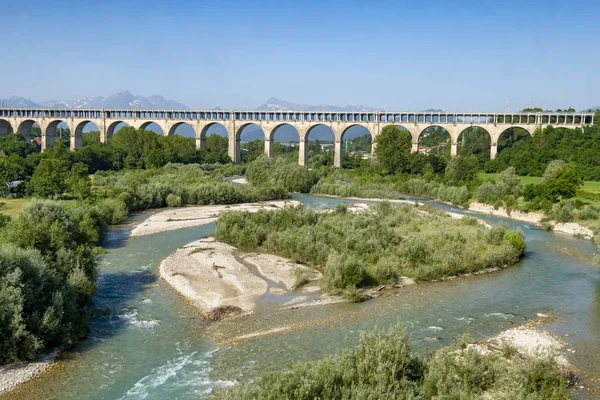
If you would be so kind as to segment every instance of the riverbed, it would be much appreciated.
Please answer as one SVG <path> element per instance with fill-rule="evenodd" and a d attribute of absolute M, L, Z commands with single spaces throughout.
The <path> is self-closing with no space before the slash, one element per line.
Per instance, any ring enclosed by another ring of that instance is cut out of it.
<path fill-rule="evenodd" d="M 149 212 L 133 217 L 129 224 L 117 227 L 110 232 L 104 244 L 107 252 L 100 266 L 99 288 L 95 298 L 89 337 L 62 354 L 55 367 L 0 399 L 201 399 L 235 382 L 254 378 L 268 371 L 279 369 L 290 360 L 310 360 L 320 358 L 346 345 L 356 345 L 360 330 L 387 327 L 398 322 L 405 323 L 417 350 L 427 352 L 451 343 L 457 337 L 469 332 L 474 340 L 484 339 L 506 329 L 523 324 L 540 313 L 551 315 L 542 327 L 566 342 L 569 360 L 582 374 L 585 384 L 599 394 L 600 359 L 600 273 L 590 262 L 596 247 L 589 241 L 532 228 L 525 223 L 478 214 L 428 201 L 423 201 L 442 209 L 475 216 L 491 224 L 502 222 L 524 231 L 527 245 L 526 257 L 515 266 L 494 273 L 450 281 L 405 287 L 364 303 L 354 304 L 344 303 L 252 314 L 241 319 L 212 324 L 207 322 L 163 281 L 157 278 L 159 262 L 177 249 L 214 231 L 214 224 L 139 237 L 129 237 L 132 226 L 148 217 Z M 293 195 L 294 199 L 302 202 L 308 207 L 319 209 L 341 203 L 355 203 L 356 200 L 327 198 L 307 195 Z M 584 390 L 577 393 L 577 398 L 594 398 L 598 396 Z"/>

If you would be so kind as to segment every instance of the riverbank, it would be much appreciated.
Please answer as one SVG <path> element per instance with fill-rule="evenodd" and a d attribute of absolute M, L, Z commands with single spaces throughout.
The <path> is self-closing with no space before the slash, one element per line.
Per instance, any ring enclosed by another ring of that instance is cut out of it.
<path fill-rule="evenodd" d="M 39 360 L 30 362 L 16 362 L 11 364 L 0 366 L 0 395 L 8 392 L 14 389 L 19 385 L 32 379 L 47 369 L 52 365 L 59 353 L 58 349 L 41 357 Z"/>
<path fill-rule="evenodd" d="M 501 217 L 525 222 L 537 226 L 542 226 L 542 222 L 545 217 L 544 213 L 540 212 L 525 212 L 514 210 L 509 211 L 501 207 L 496 209 L 492 206 L 487 204 L 476 202 L 471 202 L 469 205 L 468 210 L 476 212 Z M 587 239 L 592 239 L 594 236 L 594 232 L 590 229 L 575 222 L 561 223 L 554 221 L 548 221 L 551 231 L 558 232 Z"/>
<path fill-rule="evenodd" d="M 261 209 L 277 209 L 282 208 L 286 205 L 299 205 L 300 202 L 293 200 L 286 200 L 282 201 L 272 201 L 253 203 L 247 203 L 227 205 L 195 206 L 176 208 L 169 208 L 163 211 L 153 214 L 134 227 L 131 232 L 131 237 L 143 236 L 168 231 L 200 226 L 215 222 L 219 216 L 221 212 L 230 210 L 256 212 Z"/>

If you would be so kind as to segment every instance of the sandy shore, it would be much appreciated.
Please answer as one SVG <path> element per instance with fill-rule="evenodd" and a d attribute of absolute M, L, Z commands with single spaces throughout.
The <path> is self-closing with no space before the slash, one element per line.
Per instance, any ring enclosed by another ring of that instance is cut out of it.
<path fill-rule="evenodd" d="M 500 352 L 502 352 L 506 345 L 511 346 L 521 359 L 535 357 L 553 357 L 561 366 L 565 374 L 572 374 L 574 369 L 565 356 L 564 347 L 563 343 L 545 331 L 535 328 L 536 322 L 532 321 L 526 325 L 504 331 L 499 334 L 484 341 L 471 344 L 466 348 L 474 348 L 483 355 Z"/>
<path fill-rule="evenodd" d="M 507 218 L 526 222 L 541 227 L 542 221 L 545 217 L 544 213 L 538 212 L 525 212 L 514 210 L 509 213 L 506 209 L 502 208 L 494 209 L 494 207 L 485 203 L 471 202 L 468 209 L 475 212 Z M 582 237 L 588 239 L 592 239 L 594 235 L 592 230 L 577 223 L 572 222 L 568 223 L 560 223 L 553 221 L 549 221 L 553 231 L 563 233 L 574 236 Z"/>
<path fill-rule="evenodd" d="M 160 264 L 160 276 L 182 295 L 208 319 L 217 320 L 227 314 L 247 314 L 254 310 L 260 297 L 268 293 L 274 296 L 289 294 L 294 290 L 296 268 L 307 268 L 275 255 L 251 253 L 245 254 L 238 252 L 236 248 L 224 243 L 216 242 L 212 237 L 193 242 L 179 249 Z M 304 296 L 314 289 L 297 290 L 298 296 Z M 321 275 L 314 271 L 313 280 L 318 279 Z"/>
<path fill-rule="evenodd" d="M 0 394 L 13 390 L 20 384 L 32 379 L 46 369 L 50 367 L 59 353 L 59 349 L 41 357 L 39 360 L 31 362 L 18 362 L 11 364 L 0 366 Z"/>
<path fill-rule="evenodd" d="M 272 209 L 283 208 L 286 204 L 293 205 L 299 205 L 300 203 L 294 200 L 274 201 L 228 205 L 196 206 L 176 208 L 169 208 L 150 216 L 145 220 L 133 228 L 130 237 L 149 235 L 167 231 L 205 225 L 216 221 L 221 212 L 231 210 L 255 212 L 261 209 Z"/>

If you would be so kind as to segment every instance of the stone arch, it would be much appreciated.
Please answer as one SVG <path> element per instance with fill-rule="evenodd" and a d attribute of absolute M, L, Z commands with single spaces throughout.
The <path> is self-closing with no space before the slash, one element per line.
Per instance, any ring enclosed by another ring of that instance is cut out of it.
<path fill-rule="evenodd" d="M 48 147 L 54 145 L 56 141 L 57 131 L 60 124 L 64 124 L 68 126 L 68 124 L 66 120 L 59 119 L 55 119 L 50 122 L 45 127 L 41 127 L 42 133 L 42 151 Z M 70 131 L 70 135 L 74 134 Z"/>
<path fill-rule="evenodd" d="M 333 136 L 333 140 L 335 141 L 339 135 L 337 135 L 335 130 L 329 124 L 323 123 L 317 123 L 312 125 L 307 128 L 305 133 L 304 134 L 304 140 L 307 141 L 309 140 L 309 136 L 311 132 L 313 132 L 315 128 L 321 127 L 325 127 L 329 129 L 332 132 Z"/>
<path fill-rule="evenodd" d="M 496 141 L 497 145 L 497 151 L 500 152 L 505 148 L 512 147 L 519 142 L 525 141 L 529 141 L 533 140 L 533 135 L 531 131 L 522 126 L 511 126 L 513 127 L 508 127 L 499 132 L 498 137 Z"/>
<path fill-rule="evenodd" d="M 183 127 L 190 127 L 193 133 L 193 137 L 197 137 L 198 135 L 193 125 L 189 122 L 183 121 L 179 121 L 181 122 L 176 122 L 171 125 L 167 127 L 167 132 L 165 132 L 166 135 L 171 136 L 177 134 L 181 134 L 179 135 L 186 137 L 190 137 L 185 135 L 178 132 L 177 133 L 178 128 Z"/>
<path fill-rule="evenodd" d="M 200 139 L 203 140 L 205 139 L 208 133 L 209 129 L 215 126 L 219 126 L 223 128 L 225 131 L 227 135 L 227 137 L 231 137 L 231 133 L 227 127 L 223 123 L 217 122 L 210 122 L 203 126 L 196 133 L 200 135 Z M 216 135 L 223 136 L 218 133 L 215 133 Z"/>
<path fill-rule="evenodd" d="M 33 126 L 37 123 L 35 120 L 31 119 L 27 119 L 22 121 L 17 125 L 17 129 L 16 133 L 24 137 L 27 142 L 31 142 L 32 139 L 31 134 L 31 130 Z M 43 135 L 43 131 L 41 126 L 38 123 L 38 125 L 42 131 L 42 135 Z"/>
<path fill-rule="evenodd" d="M 301 138 L 301 134 L 299 129 L 295 126 L 291 124 L 286 122 L 287 123 L 281 123 L 272 128 L 268 135 L 269 135 L 268 140 L 273 141 L 275 141 L 275 136 L 277 132 L 281 128 L 285 126 L 288 126 L 294 129 L 298 134 L 299 141 Z"/>
<path fill-rule="evenodd" d="M 247 128 L 251 126 L 254 126 L 260 129 L 263 133 L 263 141 L 267 136 L 267 134 L 262 126 L 257 123 L 252 122 L 248 122 L 243 124 L 236 128 L 235 137 L 237 141 L 241 140 L 241 138 L 243 131 Z"/>
<path fill-rule="evenodd" d="M 469 125 L 459 130 L 457 137 L 457 154 L 459 154 L 467 152 L 476 155 L 482 162 L 484 158 L 493 159 L 495 155 L 498 133 L 495 131 L 490 132 L 490 130 L 477 125 Z"/>
<path fill-rule="evenodd" d="M 340 132 L 340 135 L 339 140 L 343 140 L 344 137 L 349 130 L 353 128 L 358 127 L 365 129 L 370 135 L 372 140 L 376 139 L 375 138 L 375 132 L 372 132 L 372 131 L 367 125 L 358 123 L 354 123 L 344 127 Z"/>
<path fill-rule="evenodd" d="M 89 120 L 85 120 L 80 122 L 75 126 L 74 131 L 71 136 L 71 150 L 74 150 L 83 146 L 82 138 L 83 130 L 89 123 L 94 124 L 100 133 L 100 127 L 93 121 Z"/>
<path fill-rule="evenodd" d="M 451 145 L 453 141 L 451 132 L 443 126 L 434 124 L 424 128 L 417 136 L 417 151 L 424 154 L 428 154 L 432 147 L 437 147 L 437 151 L 439 152 L 440 147 L 449 146 Z M 427 142 L 427 145 L 422 145 L 422 139 L 429 137 L 429 136 L 434 135 L 436 136 L 430 141 L 432 142 Z M 442 135 L 445 138 L 442 141 Z M 441 129 L 443 132 L 439 133 Z"/>
<path fill-rule="evenodd" d="M 285 153 L 289 150 L 291 152 L 295 152 L 301 146 L 303 150 L 306 147 L 304 142 L 301 141 L 302 134 L 301 133 L 297 126 L 286 122 L 278 124 L 271 129 L 268 133 L 268 137 L 265 141 L 265 152 L 269 157 L 273 157 L 277 149 Z M 282 127 L 291 127 L 297 133 L 298 137 L 298 145 L 292 145 L 292 142 L 289 142 L 287 146 L 279 141 L 280 146 L 275 146 L 276 140 L 276 136 L 277 132 L 281 132 Z M 288 150 L 281 150 L 282 149 L 287 149 Z"/>
<path fill-rule="evenodd" d="M 227 126 L 227 125 L 220 122 L 210 122 L 200 126 L 196 131 L 196 149 L 203 149 L 207 148 L 207 143 L 206 141 L 209 134 L 214 135 L 220 137 L 227 137 L 227 143 L 228 154 L 232 161 L 235 162 L 235 157 L 236 153 L 235 144 L 236 146 L 235 140 L 232 140 L 231 131 Z M 219 127 L 216 132 L 210 132 L 210 128 Z"/>
<path fill-rule="evenodd" d="M 129 126 L 126 122 L 122 121 L 115 121 L 111 123 L 110 123 L 107 128 L 106 131 L 106 138 L 107 140 L 111 138 L 114 134 L 117 127 L 122 124 Z"/>
<path fill-rule="evenodd" d="M 409 123 L 394 122 L 389 123 L 381 124 L 380 130 L 375 137 L 375 139 L 372 147 L 373 153 L 375 153 L 377 142 L 376 138 L 381 132 L 385 128 L 389 126 L 394 126 L 400 129 L 409 133 L 411 137 L 412 148 L 412 152 L 418 152 L 418 139 L 421 132 L 413 127 L 407 124 Z"/>
<path fill-rule="evenodd" d="M 333 138 L 333 146 L 327 144 L 321 145 L 321 150 L 325 152 L 329 156 L 329 148 L 333 147 L 333 162 L 334 166 L 338 167 L 342 167 L 342 159 L 341 142 L 339 138 L 341 137 L 341 133 L 337 132 L 331 125 L 324 123 L 317 123 L 308 127 L 305 133 L 303 139 L 301 136 L 301 142 L 304 141 L 305 143 L 304 149 L 300 149 L 299 164 L 304 158 L 304 164 L 300 165 L 306 165 L 308 161 L 308 152 L 309 148 L 310 134 L 317 128 L 321 127 L 325 127 L 331 131 Z M 325 139 L 328 141 L 331 139 Z M 330 162 L 324 160 L 326 162 Z"/>
<path fill-rule="evenodd" d="M 138 130 L 149 130 L 158 134 L 160 134 L 165 135 L 166 131 L 166 129 L 163 125 L 163 124 L 153 121 L 146 121 L 139 124 Z M 156 132 L 155 127 L 156 126 L 160 127 L 161 132 Z"/>
<path fill-rule="evenodd" d="M 248 134 L 248 128 L 253 126 L 259 129 L 262 133 L 262 143 L 263 152 L 267 151 L 266 150 L 265 138 L 267 138 L 267 133 L 263 127 L 257 123 L 252 122 L 248 122 L 243 124 L 236 128 L 235 134 L 236 148 L 236 160 L 240 162 L 244 161 L 245 162 L 251 161 L 245 153 L 247 153 L 251 150 L 249 148 L 242 145 L 242 136 L 244 133 Z M 253 142 L 261 139 L 255 139 L 250 142 Z"/>
<path fill-rule="evenodd" d="M 345 153 L 346 154 L 350 155 L 350 150 L 347 142 L 352 138 L 347 138 L 348 140 L 344 141 L 346 134 L 353 134 L 349 131 L 355 128 L 359 128 L 359 130 L 367 131 L 361 135 L 354 135 L 354 138 L 362 137 L 368 135 L 369 137 L 369 143 L 367 143 L 371 156 L 374 151 L 374 146 L 376 134 L 368 125 L 359 123 L 355 123 L 344 127 L 340 132 L 339 141 L 341 142 L 340 146 L 340 150 L 342 153 L 342 160 Z M 361 150 L 353 155 L 358 156 L 364 156 L 364 153 L 360 154 L 364 150 Z"/>
<path fill-rule="evenodd" d="M 0 119 L 0 136 L 4 136 L 14 133 L 12 125 L 9 121 L 4 119 Z"/>
<path fill-rule="evenodd" d="M 536 130 L 536 126 L 534 125 L 515 125 L 505 129 L 498 135 L 498 137 L 502 135 L 505 131 L 511 128 L 519 128 L 528 132 L 530 136 L 533 136 L 534 135 Z"/>

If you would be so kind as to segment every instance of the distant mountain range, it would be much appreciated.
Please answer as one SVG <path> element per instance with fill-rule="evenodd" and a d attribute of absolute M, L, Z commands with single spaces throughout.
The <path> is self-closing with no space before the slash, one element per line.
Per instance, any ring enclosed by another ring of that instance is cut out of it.
<path fill-rule="evenodd" d="M 271 97 L 263 104 L 258 107 L 257 110 L 284 111 L 295 111 L 299 110 L 306 111 L 337 111 L 341 112 L 346 111 L 350 112 L 355 111 L 384 111 L 381 109 L 359 105 L 348 105 L 344 107 L 329 105 L 305 105 L 287 101 Z"/>
<path fill-rule="evenodd" d="M 134 109 L 191 109 L 183 103 L 172 100 L 168 100 L 159 95 L 154 95 L 147 97 L 133 94 L 125 90 L 107 97 L 85 97 L 73 100 L 53 100 L 40 102 L 36 102 L 23 97 L 15 96 L 5 99 L 0 99 L 3 107 L 12 107 L 33 108 L 38 107 L 78 109 L 87 108 L 105 108 Z M 383 111 L 380 109 L 359 105 L 348 105 L 344 107 L 329 105 L 304 105 L 279 99 L 272 97 L 255 109 L 260 110 L 285 111 L 292 110 L 315 111 Z M 213 109 L 220 110 L 220 106 Z"/>
<path fill-rule="evenodd" d="M 155 95 L 149 97 L 139 96 L 135 96 L 128 91 L 122 91 L 107 97 L 93 97 L 95 98 L 85 97 L 74 100 L 53 100 L 37 103 L 31 100 L 22 97 L 14 96 L 10 98 L 1 100 L 4 107 L 28 107 L 69 108 L 79 109 L 84 108 L 108 108 L 131 109 L 190 109 L 180 102 L 165 99 L 163 96 Z"/>

